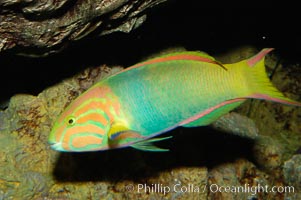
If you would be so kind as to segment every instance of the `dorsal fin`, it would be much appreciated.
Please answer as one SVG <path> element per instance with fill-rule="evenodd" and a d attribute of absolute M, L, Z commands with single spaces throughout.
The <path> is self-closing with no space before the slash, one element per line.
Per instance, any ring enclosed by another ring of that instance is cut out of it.
<path fill-rule="evenodd" d="M 184 52 L 179 52 L 167 54 L 157 57 L 149 59 L 145 61 L 138 63 L 123 70 L 116 73 L 112 76 L 109 77 L 111 77 L 115 76 L 126 71 L 127 71 L 144 66 L 150 64 L 158 63 L 162 62 L 178 60 L 191 60 L 203 62 L 212 63 L 217 65 L 221 67 L 225 70 L 227 71 L 227 69 L 224 65 L 217 61 L 212 57 L 206 53 L 201 51 L 182 51 Z"/>
<path fill-rule="evenodd" d="M 183 51 L 185 52 L 180 52 L 172 53 L 157 57 L 141 62 L 126 69 L 127 70 L 140 67 L 145 65 L 163 62 L 169 61 L 180 60 L 189 60 L 198 61 L 216 64 L 226 70 L 227 70 L 221 63 L 217 61 L 212 57 L 206 53 L 205 52 L 197 51 Z"/>

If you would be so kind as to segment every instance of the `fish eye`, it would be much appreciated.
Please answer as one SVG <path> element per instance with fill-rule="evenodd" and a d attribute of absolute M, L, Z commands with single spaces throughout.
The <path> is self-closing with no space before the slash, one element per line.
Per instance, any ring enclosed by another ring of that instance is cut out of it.
<path fill-rule="evenodd" d="M 66 121 L 67 123 L 67 125 L 71 126 L 75 124 L 75 117 L 71 116 L 69 117 L 68 117 Z"/>

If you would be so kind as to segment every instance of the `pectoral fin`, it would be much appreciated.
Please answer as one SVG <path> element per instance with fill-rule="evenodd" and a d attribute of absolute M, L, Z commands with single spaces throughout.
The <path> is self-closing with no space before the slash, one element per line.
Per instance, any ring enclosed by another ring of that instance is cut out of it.
<path fill-rule="evenodd" d="M 143 140 L 145 137 L 142 136 L 139 132 L 132 130 L 123 123 L 121 122 L 116 122 L 112 124 L 110 129 L 108 133 L 108 143 L 111 148 L 117 148 L 123 146 L 127 146 L 128 143 L 132 143 L 141 140 Z"/>
<path fill-rule="evenodd" d="M 172 138 L 172 136 L 168 136 L 170 137 L 157 138 L 153 138 L 141 141 L 136 143 L 130 146 L 132 147 L 139 150 L 146 151 L 160 152 L 164 152 L 169 151 L 169 149 L 165 149 L 157 147 L 152 144 L 154 142 L 156 142 Z"/>
<path fill-rule="evenodd" d="M 126 126 L 125 123 L 119 122 L 114 122 L 111 126 L 110 131 L 109 129 L 108 135 L 109 145 L 114 148 L 122 146 L 127 143 L 133 143 L 133 144 L 129 146 L 133 147 L 133 148 L 145 151 L 162 152 L 170 151 L 167 149 L 165 149 L 154 146 L 152 143 L 168 139 L 172 137 L 172 136 L 160 138 L 155 138 L 147 139 L 138 132 L 135 131 Z"/>
<path fill-rule="evenodd" d="M 141 135 L 138 133 L 132 130 L 128 127 L 124 124 L 126 123 L 118 122 L 114 122 L 111 126 L 111 127 L 108 133 L 108 139 L 112 141 L 115 141 L 127 138 L 127 137 L 132 138 L 134 137 L 141 138 Z"/>

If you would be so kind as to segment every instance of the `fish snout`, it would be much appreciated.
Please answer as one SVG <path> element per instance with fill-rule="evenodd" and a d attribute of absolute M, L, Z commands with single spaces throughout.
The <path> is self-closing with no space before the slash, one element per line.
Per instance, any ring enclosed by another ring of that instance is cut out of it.
<path fill-rule="evenodd" d="M 48 141 L 49 145 L 50 143 L 50 148 L 57 151 L 65 151 L 63 148 L 61 143 L 59 141 L 59 143 L 52 141 Z"/>

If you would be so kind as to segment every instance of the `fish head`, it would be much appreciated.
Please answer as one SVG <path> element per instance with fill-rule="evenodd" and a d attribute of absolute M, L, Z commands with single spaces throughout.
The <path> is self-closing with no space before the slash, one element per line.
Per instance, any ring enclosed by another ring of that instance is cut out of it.
<path fill-rule="evenodd" d="M 104 150 L 108 149 L 108 139 L 107 134 L 110 127 L 110 118 L 107 113 L 105 106 L 106 100 L 104 99 L 94 97 L 89 92 L 82 95 L 73 101 L 59 117 L 55 122 L 49 136 L 48 141 L 52 149 L 59 151 L 66 152 L 78 152 L 93 151 Z"/>

